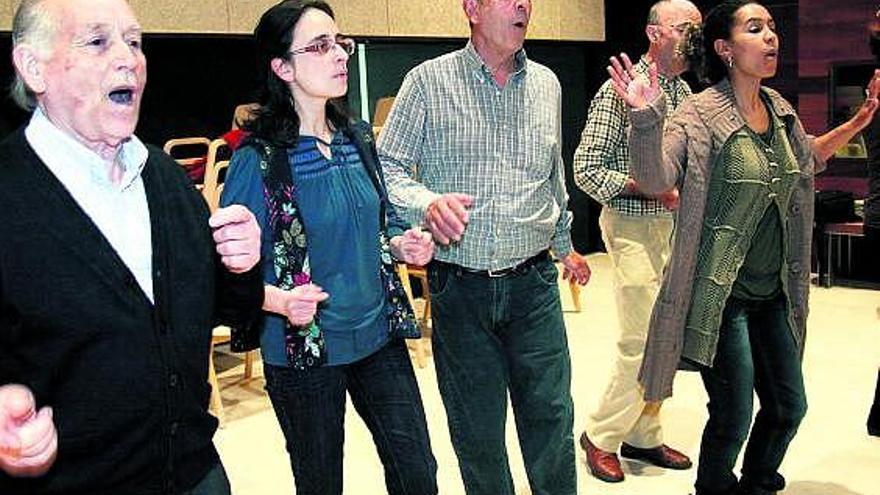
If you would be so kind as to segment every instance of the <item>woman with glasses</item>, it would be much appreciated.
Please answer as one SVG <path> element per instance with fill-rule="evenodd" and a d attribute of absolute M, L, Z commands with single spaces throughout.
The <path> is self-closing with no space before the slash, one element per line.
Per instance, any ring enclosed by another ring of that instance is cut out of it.
<path fill-rule="evenodd" d="M 264 322 L 259 334 L 267 388 L 290 455 L 298 495 L 342 494 L 342 468 L 346 393 L 373 436 L 384 470 L 389 494 L 436 494 L 436 463 L 431 450 L 421 398 L 403 337 L 417 337 L 418 329 L 392 265 L 392 259 L 418 265 L 427 264 L 434 252 L 430 235 L 402 223 L 388 200 L 369 124 L 348 117 L 342 100 L 347 90 L 347 64 L 356 42 L 339 34 L 331 8 L 322 1 L 285 0 L 265 12 L 255 30 L 261 85 L 258 111 L 240 127 L 251 134 L 233 156 L 221 203 L 247 205 L 260 222 L 265 280 Z"/>
<path fill-rule="evenodd" d="M 629 104 L 632 127 L 630 138 L 634 179 L 648 192 L 661 192 L 677 185 L 681 192 L 671 257 L 654 308 L 640 377 L 648 400 L 662 399 L 672 394 L 673 377 L 678 364 L 699 370 L 709 399 L 709 417 L 702 435 L 696 484 L 696 495 L 770 495 L 782 490 L 786 482 L 778 470 L 807 408 L 801 364 L 806 324 L 814 189 L 813 175 L 825 168 L 825 160 L 870 122 L 878 107 L 879 71 L 868 84 L 866 101 L 849 121 L 816 139 L 807 135 L 793 107 L 778 93 L 761 84 L 776 73 L 781 45 L 774 20 L 766 8 L 751 0 L 726 0 L 710 10 L 703 25 L 704 77 L 712 87 L 685 100 L 663 126 L 666 107 L 654 68 L 649 81 L 633 73 L 629 59 L 613 60 L 609 68 L 617 93 Z M 732 471 L 744 444 L 745 448 L 740 479 Z M 752 426 L 754 393 L 761 402 Z"/>

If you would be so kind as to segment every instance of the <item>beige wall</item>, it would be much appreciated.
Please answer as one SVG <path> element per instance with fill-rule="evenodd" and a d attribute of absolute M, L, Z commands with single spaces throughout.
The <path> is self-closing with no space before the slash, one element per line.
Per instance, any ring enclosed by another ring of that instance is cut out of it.
<path fill-rule="evenodd" d="M 13 0 L 0 0 L 0 30 L 11 30 L 12 16 L 12 4 Z"/>
<path fill-rule="evenodd" d="M 330 0 L 342 30 L 354 36 L 437 37 L 468 37 L 467 21 L 462 11 L 460 0 Z M 252 33 L 260 14 L 278 0 L 205 0 L 191 1 L 169 0 L 130 0 L 145 30 L 149 32 L 220 33 Z M 604 0 L 533 0 L 533 15 L 529 33 L 530 39 L 604 41 Z M 0 0 L 0 30 L 11 29 L 12 10 L 19 0 Z"/>

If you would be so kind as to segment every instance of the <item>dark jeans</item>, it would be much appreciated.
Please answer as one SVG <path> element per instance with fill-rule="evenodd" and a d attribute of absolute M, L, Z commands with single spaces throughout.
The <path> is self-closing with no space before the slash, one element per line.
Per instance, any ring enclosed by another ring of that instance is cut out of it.
<path fill-rule="evenodd" d="M 880 370 L 878 374 L 873 403 L 870 410 L 867 422 L 868 433 L 873 436 L 880 436 Z"/>
<path fill-rule="evenodd" d="M 557 284 L 557 269 L 547 259 L 515 274 L 499 278 L 465 273 L 454 265 L 433 262 L 428 269 L 432 303 L 434 356 L 440 391 L 446 409 L 450 433 L 467 493 L 471 495 L 512 495 L 514 491 L 505 444 L 505 426 L 509 391 L 521 449 L 532 492 L 536 495 L 576 494 L 576 476 L 573 437 L 573 405 L 570 393 L 570 361 Z"/>
<path fill-rule="evenodd" d="M 215 467 L 213 467 L 199 483 L 192 489 L 184 492 L 180 495 L 231 495 L 230 485 L 225 471 L 222 464 L 218 463 Z"/>
<path fill-rule="evenodd" d="M 342 493 L 344 422 L 347 390 L 355 408 L 369 429 L 384 467 L 387 491 L 392 495 L 432 495 L 437 493 L 435 460 L 432 453 L 421 398 L 404 340 L 394 340 L 369 357 L 348 365 L 319 367 L 303 371 L 264 364 L 267 390 L 286 441 L 298 495 L 337 495 Z"/>
<path fill-rule="evenodd" d="M 699 494 L 724 493 L 737 483 L 733 468 L 744 442 L 748 438 L 743 464 L 740 484 L 748 489 L 755 488 L 772 492 L 783 489 L 785 481 L 778 471 L 788 447 L 795 434 L 807 408 L 799 351 L 787 319 L 786 303 L 783 297 L 768 301 L 746 301 L 730 297 L 727 302 L 722 319 L 717 350 L 713 367 L 702 371 L 702 378 L 709 397 L 709 418 L 703 433 L 696 485 Z M 753 409 L 753 390 L 758 395 L 760 408 L 749 435 Z"/>

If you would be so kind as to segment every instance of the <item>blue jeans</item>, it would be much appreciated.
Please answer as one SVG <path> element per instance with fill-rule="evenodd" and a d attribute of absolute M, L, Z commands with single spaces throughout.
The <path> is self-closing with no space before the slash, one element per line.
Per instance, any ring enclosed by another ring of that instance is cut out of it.
<path fill-rule="evenodd" d="M 432 303 L 434 356 L 440 391 L 447 414 L 449 429 L 466 490 L 469 495 L 512 495 L 514 491 L 505 443 L 505 426 L 509 391 L 521 449 L 532 492 L 536 495 L 576 494 L 576 469 L 573 439 L 573 405 L 570 393 L 570 361 L 557 284 L 557 269 L 548 259 L 514 274 L 499 278 L 466 273 L 454 265 L 433 262 L 428 268 Z"/>
<path fill-rule="evenodd" d="M 182 495 L 230 495 L 231 491 L 229 482 L 226 473 L 222 464 L 217 463 L 195 487 L 187 491 L 182 492 Z"/>
<path fill-rule="evenodd" d="M 436 476 L 437 465 L 432 453 L 421 398 L 404 340 L 393 340 L 377 352 L 359 361 L 347 365 L 318 367 L 303 371 L 269 365 L 264 366 L 267 390 L 286 441 L 298 495 L 337 495 L 342 493 L 344 422 L 347 390 L 355 408 L 369 429 L 384 467 L 387 491 L 392 495 L 432 495 L 437 493 Z"/>
<path fill-rule="evenodd" d="M 730 297 L 727 302 L 721 325 L 716 356 L 712 368 L 703 370 L 702 377 L 709 399 L 709 418 L 703 433 L 696 485 L 699 495 L 723 493 L 737 484 L 733 469 L 744 442 L 749 438 L 744 457 L 740 485 L 749 490 L 774 492 L 783 488 L 786 482 L 778 471 L 790 442 L 794 437 L 807 408 L 799 351 L 789 325 L 785 297 L 764 301 L 747 301 Z M 753 390 L 758 396 L 761 406 L 749 435 L 753 406 Z"/>

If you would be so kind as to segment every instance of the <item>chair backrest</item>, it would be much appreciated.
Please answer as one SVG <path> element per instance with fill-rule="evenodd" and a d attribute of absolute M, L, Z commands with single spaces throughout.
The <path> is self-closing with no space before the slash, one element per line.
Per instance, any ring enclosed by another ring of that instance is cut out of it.
<path fill-rule="evenodd" d="M 167 140 L 163 147 L 163 150 L 185 168 L 189 176 L 197 183 L 201 181 L 207 161 L 207 156 L 211 141 L 205 137 L 185 137 L 183 138 L 174 138 Z"/>
<path fill-rule="evenodd" d="M 224 185 L 223 181 L 225 178 L 225 169 L 229 166 L 230 160 L 222 160 L 214 163 L 213 166 L 206 169 L 205 181 L 205 185 L 202 191 L 203 196 L 209 207 L 211 213 L 215 212 L 219 206 L 221 196 Z"/>
<path fill-rule="evenodd" d="M 222 189 L 222 185 L 225 178 L 225 169 L 229 164 L 229 157 L 230 151 L 228 145 L 224 139 L 220 138 L 211 142 L 208 149 L 207 160 L 204 183 L 204 187 L 202 193 L 212 213 L 218 208 Z"/>
<path fill-rule="evenodd" d="M 373 130 L 375 135 L 378 137 L 390 111 L 393 105 L 395 97 L 393 96 L 386 96 L 388 97 L 383 97 L 377 100 L 372 121 Z"/>

